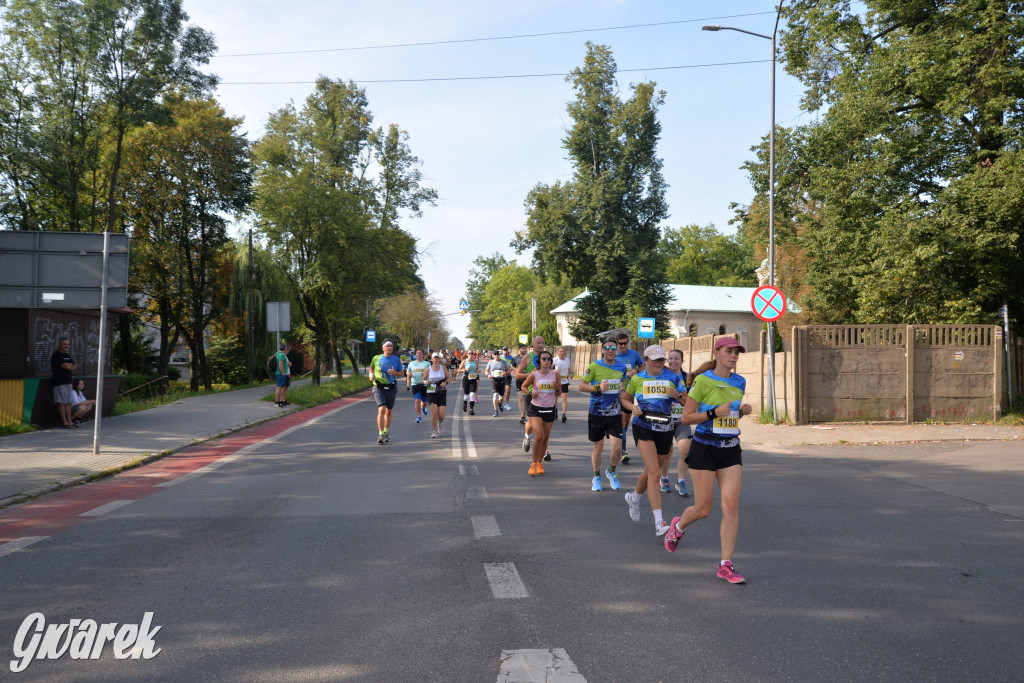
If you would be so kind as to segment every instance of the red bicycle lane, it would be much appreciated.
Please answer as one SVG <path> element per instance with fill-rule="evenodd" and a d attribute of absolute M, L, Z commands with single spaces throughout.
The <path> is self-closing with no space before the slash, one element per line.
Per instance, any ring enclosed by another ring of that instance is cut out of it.
<path fill-rule="evenodd" d="M 161 486 L 215 463 L 246 448 L 343 407 L 363 400 L 371 394 L 368 390 L 318 406 L 289 414 L 269 422 L 194 446 L 146 464 L 94 482 L 74 486 L 16 506 L 0 511 L 0 556 L 5 544 L 28 537 L 49 537 L 86 522 L 95 517 L 82 515 L 115 502 L 141 500 L 162 490 Z"/>

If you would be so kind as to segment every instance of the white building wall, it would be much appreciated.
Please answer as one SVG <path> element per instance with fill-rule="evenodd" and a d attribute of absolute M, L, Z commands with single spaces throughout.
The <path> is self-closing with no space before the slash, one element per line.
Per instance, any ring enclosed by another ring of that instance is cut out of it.
<path fill-rule="evenodd" d="M 668 331 L 670 336 L 678 338 L 690 336 L 691 326 L 696 325 L 694 337 L 709 334 L 724 334 L 736 336 L 742 345 L 751 351 L 758 348 L 762 323 L 752 313 L 699 311 L 671 311 Z M 570 321 L 576 317 L 565 313 L 555 313 L 557 331 L 563 344 L 570 345 L 581 343 L 569 331 Z"/>

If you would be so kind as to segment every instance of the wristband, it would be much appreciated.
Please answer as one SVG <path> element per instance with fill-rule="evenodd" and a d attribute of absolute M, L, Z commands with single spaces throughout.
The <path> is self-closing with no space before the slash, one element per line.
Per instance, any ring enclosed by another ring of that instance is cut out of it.
<path fill-rule="evenodd" d="M 713 420 L 717 418 L 716 414 L 715 409 L 709 409 L 706 413 L 708 420 Z"/>

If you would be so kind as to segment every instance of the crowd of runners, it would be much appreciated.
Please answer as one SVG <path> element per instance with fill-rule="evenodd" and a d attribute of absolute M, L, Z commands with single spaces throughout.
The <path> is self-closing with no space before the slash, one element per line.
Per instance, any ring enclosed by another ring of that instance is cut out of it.
<path fill-rule="evenodd" d="M 644 467 L 633 490 L 624 494 L 631 520 L 639 523 L 644 493 L 652 510 L 655 534 L 663 538 L 666 550 L 674 553 L 688 526 L 710 515 L 717 480 L 721 501 L 721 558 L 716 576 L 734 584 L 746 582 L 731 563 L 737 536 L 742 467 L 739 419 L 753 412 L 751 406 L 742 402 L 746 380 L 735 372 L 738 356 L 746 350 L 732 337 L 717 338 L 710 360 L 690 374 L 683 371 L 683 352 L 651 344 L 641 353 L 631 348 L 629 334 L 622 333 L 602 343 L 600 357 L 589 364 L 575 389 L 589 395 L 587 435 L 591 443 L 592 491 L 603 491 L 605 480 L 613 492 L 622 489 L 616 467 L 629 462 L 626 437 L 631 426 L 634 447 Z M 392 415 L 402 378 L 414 402 L 416 424 L 429 415 L 434 440 L 444 433 L 448 390 L 461 376 L 462 412 L 475 416 L 483 380 L 489 382 L 493 418 L 514 410 L 511 399 L 514 384 L 520 423 L 524 428 L 522 449 L 531 456 L 528 476 L 545 475 L 544 463 L 552 459 L 547 445 L 561 405 L 561 423 L 567 422 L 568 396 L 574 379 L 565 346 L 549 351 L 540 335 L 530 345 L 520 344 L 514 357 L 507 346 L 499 350 L 454 352 L 444 349 L 425 354 L 421 349 L 396 351 L 393 341 L 386 340 L 367 368 L 377 408 L 378 444 L 389 443 Z M 686 498 L 693 494 L 693 504 L 668 523 L 663 519 L 661 495 L 673 491 L 669 473 L 673 453 L 677 454 L 675 493 Z M 606 440 L 610 445 L 607 467 L 602 470 Z"/>

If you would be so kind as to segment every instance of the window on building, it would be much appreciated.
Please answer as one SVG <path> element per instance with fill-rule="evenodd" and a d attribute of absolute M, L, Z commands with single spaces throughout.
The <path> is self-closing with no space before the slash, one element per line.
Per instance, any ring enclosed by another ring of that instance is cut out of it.
<path fill-rule="evenodd" d="M 697 335 L 698 328 L 696 323 L 690 323 L 688 332 L 690 337 L 696 337 Z"/>
<path fill-rule="evenodd" d="M 721 335 L 725 335 L 726 333 L 726 328 L 724 325 L 720 325 L 718 334 Z"/>

